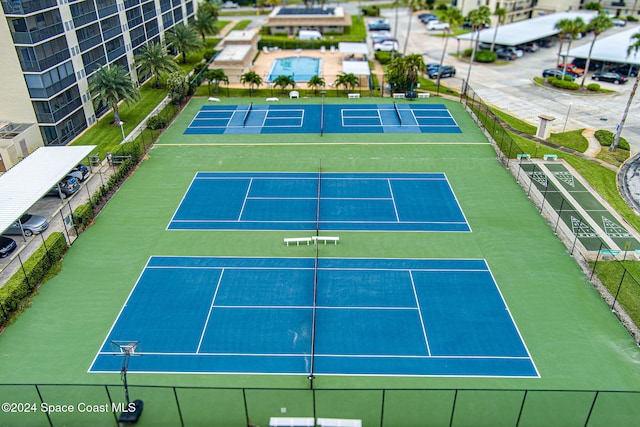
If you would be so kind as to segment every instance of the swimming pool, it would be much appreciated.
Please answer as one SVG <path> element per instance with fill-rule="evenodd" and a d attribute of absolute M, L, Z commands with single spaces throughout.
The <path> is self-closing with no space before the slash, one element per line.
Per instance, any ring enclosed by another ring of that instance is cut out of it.
<path fill-rule="evenodd" d="M 309 57 L 287 57 L 287 58 L 274 59 L 271 70 L 267 79 L 270 82 L 281 75 L 291 76 L 296 82 L 305 82 L 310 80 L 314 76 L 320 74 L 321 59 Z"/>

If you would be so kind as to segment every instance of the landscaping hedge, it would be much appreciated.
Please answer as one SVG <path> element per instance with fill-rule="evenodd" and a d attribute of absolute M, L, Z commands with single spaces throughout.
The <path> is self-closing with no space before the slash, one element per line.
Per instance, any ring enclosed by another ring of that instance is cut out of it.
<path fill-rule="evenodd" d="M 607 147 L 612 145 L 615 138 L 615 134 L 607 130 L 597 130 L 594 135 L 598 140 L 602 146 L 607 146 Z M 624 137 L 620 137 L 618 144 L 618 148 L 626 150 L 631 150 L 628 142 Z"/>

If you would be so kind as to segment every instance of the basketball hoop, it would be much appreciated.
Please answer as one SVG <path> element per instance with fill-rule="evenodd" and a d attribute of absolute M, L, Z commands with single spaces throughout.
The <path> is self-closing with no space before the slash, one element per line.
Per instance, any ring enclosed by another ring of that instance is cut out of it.
<path fill-rule="evenodd" d="M 143 355 L 139 351 L 139 341 L 119 341 L 115 340 L 110 342 L 114 355 L 123 356 L 121 372 L 121 378 L 123 382 L 125 390 L 125 394 L 127 405 L 127 411 L 131 406 L 131 402 L 129 396 L 128 384 L 127 379 L 127 375 L 129 360 L 131 356 L 139 356 Z M 119 418 L 119 422 L 129 424 L 137 422 L 143 408 L 143 402 L 137 399 L 133 402 L 134 410 L 132 411 L 122 413 Z"/>

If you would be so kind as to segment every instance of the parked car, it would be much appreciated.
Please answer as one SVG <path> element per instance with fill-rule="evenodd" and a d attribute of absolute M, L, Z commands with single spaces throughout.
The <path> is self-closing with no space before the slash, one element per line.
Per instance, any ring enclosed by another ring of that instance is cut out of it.
<path fill-rule="evenodd" d="M 384 51 L 388 52 L 393 51 L 397 51 L 399 46 L 398 47 L 398 42 L 395 40 L 386 40 L 380 43 L 374 43 L 373 47 L 375 51 Z"/>
<path fill-rule="evenodd" d="M 603 65 L 602 61 L 592 60 L 591 60 L 589 64 L 589 66 L 588 70 L 590 71 L 594 71 L 602 69 Z M 586 59 L 584 58 L 573 58 L 575 59 L 571 62 L 579 68 L 586 69 Z"/>
<path fill-rule="evenodd" d="M 482 42 L 478 43 L 478 50 L 491 50 L 491 44 L 489 43 Z"/>
<path fill-rule="evenodd" d="M 452 77 L 456 75 L 456 71 L 455 67 L 451 66 L 443 65 L 442 70 L 438 67 L 434 68 L 429 71 L 428 72 L 428 77 L 432 79 L 436 79 L 438 78 L 438 74 L 440 74 L 440 78 Z"/>
<path fill-rule="evenodd" d="M 433 69 L 435 69 L 439 68 L 439 63 L 428 63 L 427 62 L 426 67 L 427 72 Z"/>
<path fill-rule="evenodd" d="M 613 24 L 618 27 L 622 27 L 626 26 L 627 22 L 628 21 L 619 18 L 615 18 L 611 20 Z"/>
<path fill-rule="evenodd" d="M 576 65 L 572 63 L 571 63 L 566 64 L 562 63 L 558 65 L 558 69 L 563 70 L 565 70 L 565 64 L 566 66 L 566 71 L 578 77 L 580 77 L 584 75 L 585 70 L 576 66 Z"/>
<path fill-rule="evenodd" d="M 504 49 L 496 49 L 495 52 L 498 59 L 513 60 L 517 58 L 516 54 L 511 51 Z"/>
<path fill-rule="evenodd" d="M 50 189 L 46 196 L 52 196 L 59 197 L 63 199 L 75 193 L 80 187 L 80 183 L 75 177 L 71 176 L 66 176 L 60 183 Z"/>
<path fill-rule="evenodd" d="M 391 27 L 386 19 L 379 19 L 369 23 L 369 31 L 390 31 Z"/>
<path fill-rule="evenodd" d="M 3 258 L 7 256 L 13 251 L 17 248 L 17 246 L 16 242 L 12 239 L 8 237 L 2 236 L 0 236 L 0 258 Z"/>
<path fill-rule="evenodd" d="M 530 42 L 532 43 L 526 43 L 522 45 L 521 45 L 517 47 L 525 52 L 530 53 L 538 51 L 540 48 L 538 44 L 534 42 Z"/>
<path fill-rule="evenodd" d="M 426 29 L 429 30 L 445 30 L 450 28 L 450 27 L 449 23 L 437 21 L 428 21 L 426 25 Z"/>
<path fill-rule="evenodd" d="M 239 4 L 231 1 L 226 1 L 222 4 L 222 8 L 230 8 L 234 9 L 239 8 Z"/>
<path fill-rule="evenodd" d="M 597 72 L 592 75 L 592 79 L 597 81 L 601 81 L 610 82 L 617 84 L 621 84 L 626 82 L 627 78 L 617 73 L 613 72 Z"/>
<path fill-rule="evenodd" d="M 26 213 L 21 216 L 19 220 L 14 222 L 3 234 L 12 235 L 22 235 L 22 230 L 24 230 L 24 235 L 28 237 L 34 234 L 38 234 L 46 230 L 49 225 L 48 221 L 42 216 Z"/>
<path fill-rule="evenodd" d="M 430 21 L 437 20 L 438 20 L 438 17 L 435 15 L 431 13 L 424 13 L 419 15 L 418 14 L 418 19 L 424 24 L 425 24 Z"/>
<path fill-rule="evenodd" d="M 638 68 L 637 66 L 633 66 L 629 64 L 625 64 L 615 68 L 613 71 L 623 76 L 633 77 L 637 77 L 638 73 Z"/>
<path fill-rule="evenodd" d="M 88 168 L 85 165 L 79 164 L 70 171 L 67 175 L 67 176 L 71 176 L 75 178 L 80 182 L 82 182 L 89 176 L 90 172 Z"/>
<path fill-rule="evenodd" d="M 520 58 L 524 56 L 524 51 L 521 49 L 517 48 L 514 46 L 496 46 L 496 51 L 499 50 L 505 50 L 514 54 L 516 58 Z"/>
<path fill-rule="evenodd" d="M 553 77 L 559 78 L 564 80 L 573 81 L 575 80 L 576 76 L 570 73 L 564 73 L 563 70 L 559 69 L 547 69 L 543 71 L 542 75 L 544 78 Z"/>
<path fill-rule="evenodd" d="M 472 30 L 473 28 L 471 21 L 467 19 L 467 20 L 464 21 L 461 27 L 462 27 L 462 29 Z M 483 22 L 480 29 L 489 28 L 491 23 L 490 21 L 487 21 Z"/>

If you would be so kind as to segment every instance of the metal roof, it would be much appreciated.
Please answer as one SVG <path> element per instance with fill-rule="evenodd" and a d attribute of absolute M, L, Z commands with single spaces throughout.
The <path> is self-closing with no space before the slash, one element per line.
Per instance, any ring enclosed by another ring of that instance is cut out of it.
<path fill-rule="evenodd" d="M 609 62 L 629 63 L 631 64 L 640 65 L 640 54 L 633 56 L 635 54 L 627 55 L 627 50 L 631 42 L 631 37 L 635 34 L 640 32 L 640 28 L 636 27 L 617 33 L 608 37 L 603 37 L 604 33 L 597 39 L 593 47 L 591 59 Z M 568 56 L 582 58 L 587 58 L 589 55 L 590 43 L 571 49 Z"/>
<path fill-rule="evenodd" d="M 343 55 L 348 54 L 354 54 L 369 55 L 369 49 L 366 43 L 348 42 L 338 42 L 338 48 L 339 52 Z"/>
<path fill-rule="evenodd" d="M 559 34 L 559 30 L 555 28 L 556 23 L 562 19 L 574 19 L 580 16 L 587 24 L 598 14 L 594 11 L 575 11 L 573 12 L 562 12 L 538 17 L 509 24 L 499 26 L 495 41 L 497 45 L 514 46 L 519 45 Z M 495 27 L 480 30 L 479 38 L 479 42 L 492 43 L 495 32 Z M 477 33 L 471 32 L 456 37 L 460 40 L 468 40 L 475 39 Z"/>
<path fill-rule="evenodd" d="M 12 168 L 0 176 L 0 230 L 4 231 L 42 197 L 74 167 L 89 155 L 97 146 L 89 146 L 51 147 L 40 147 Z"/>

